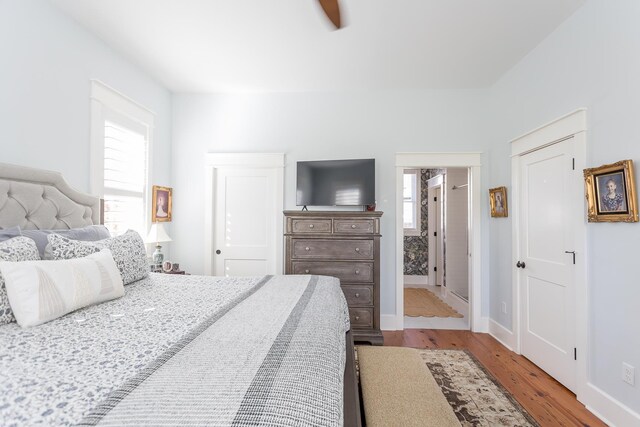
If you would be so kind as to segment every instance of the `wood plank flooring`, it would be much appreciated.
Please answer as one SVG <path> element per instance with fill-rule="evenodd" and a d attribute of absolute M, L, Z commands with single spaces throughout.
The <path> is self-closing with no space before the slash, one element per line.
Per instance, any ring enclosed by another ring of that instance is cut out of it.
<path fill-rule="evenodd" d="M 394 331 L 384 332 L 384 345 L 422 348 L 468 350 L 517 400 L 541 426 L 607 426 L 591 413 L 576 399 L 575 395 L 527 359 L 510 351 L 488 334 L 480 334 L 467 331 L 407 329 L 403 331 Z"/>

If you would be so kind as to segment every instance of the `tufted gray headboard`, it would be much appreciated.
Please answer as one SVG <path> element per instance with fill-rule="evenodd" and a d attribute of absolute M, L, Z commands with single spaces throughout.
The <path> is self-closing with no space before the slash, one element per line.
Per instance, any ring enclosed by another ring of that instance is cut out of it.
<path fill-rule="evenodd" d="M 60 173 L 15 165 L 0 163 L 0 228 L 19 226 L 24 229 L 68 229 L 103 223 L 102 214 L 102 203 L 100 198 L 81 193 L 70 187 Z"/>

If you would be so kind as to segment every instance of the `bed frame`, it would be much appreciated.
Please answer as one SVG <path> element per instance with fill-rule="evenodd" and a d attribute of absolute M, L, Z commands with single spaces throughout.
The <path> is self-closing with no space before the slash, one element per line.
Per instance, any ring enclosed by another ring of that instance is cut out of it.
<path fill-rule="evenodd" d="M 89 225 L 103 224 L 104 220 L 103 202 L 100 198 L 79 192 L 71 187 L 60 173 L 56 172 L 3 163 L 0 163 L 0 229 L 19 226 L 23 229 L 67 229 L 83 227 Z M 361 426 L 362 422 L 359 387 L 356 371 L 353 338 L 350 330 L 346 335 L 346 362 L 344 378 L 344 427 Z"/>

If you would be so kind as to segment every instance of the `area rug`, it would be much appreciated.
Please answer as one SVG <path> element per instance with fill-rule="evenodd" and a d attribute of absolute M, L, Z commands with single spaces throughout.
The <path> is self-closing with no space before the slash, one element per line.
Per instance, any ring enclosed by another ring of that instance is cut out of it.
<path fill-rule="evenodd" d="M 459 350 L 439 350 L 417 349 L 455 413 L 462 426 L 502 427 L 539 426 L 536 422 L 504 387 L 500 385 L 494 377 L 469 353 Z"/>
<path fill-rule="evenodd" d="M 404 315 L 412 317 L 427 317 L 462 318 L 463 316 L 441 300 L 432 292 L 423 288 L 404 288 Z"/>

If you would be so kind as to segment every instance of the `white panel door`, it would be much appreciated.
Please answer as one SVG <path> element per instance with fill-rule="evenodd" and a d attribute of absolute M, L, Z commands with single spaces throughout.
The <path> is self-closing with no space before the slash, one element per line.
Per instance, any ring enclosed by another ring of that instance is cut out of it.
<path fill-rule="evenodd" d="M 572 391 L 576 388 L 576 369 L 574 350 L 576 340 L 575 321 L 575 283 L 574 249 L 573 223 L 576 219 L 576 205 L 582 206 L 581 197 L 582 193 L 580 172 L 573 170 L 573 140 L 569 139 L 520 157 L 520 179 L 519 218 L 520 258 L 517 263 L 520 287 L 520 337 L 521 353 Z"/>
<path fill-rule="evenodd" d="M 273 168 L 225 168 L 215 168 L 214 222 L 213 269 L 215 276 L 256 276 L 276 273 L 276 246 L 277 241 L 276 226 L 281 208 L 276 206 L 278 180 L 277 170 Z"/>

